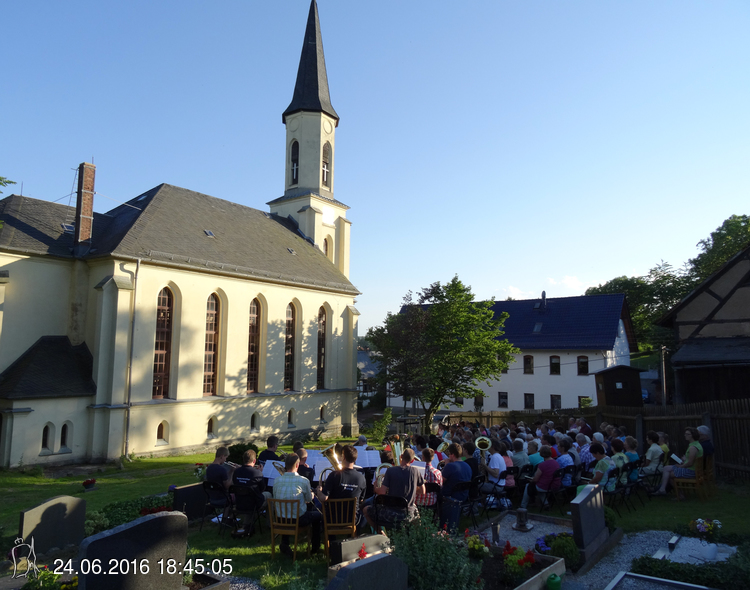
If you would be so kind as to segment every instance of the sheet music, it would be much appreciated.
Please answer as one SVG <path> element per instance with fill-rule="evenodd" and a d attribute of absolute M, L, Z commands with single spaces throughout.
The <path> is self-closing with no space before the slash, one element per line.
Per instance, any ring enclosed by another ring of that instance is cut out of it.
<path fill-rule="evenodd" d="M 432 467 L 437 469 L 439 462 L 437 455 L 433 455 L 433 458 L 431 463 Z"/>
<path fill-rule="evenodd" d="M 375 468 L 381 464 L 380 452 L 376 450 L 367 450 L 360 455 L 358 455 L 358 462 L 365 467 L 371 467 Z"/>
<path fill-rule="evenodd" d="M 419 470 L 420 473 L 424 478 L 426 466 L 426 463 L 422 461 L 415 461 L 411 463 L 411 465 Z"/>
<path fill-rule="evenodd" d="M 327 468 L 332 468 L 330 463 L 327 459 L 323 459 L 317 461 L 314 466 L 315 474 L 315 478 L 318 479 L 321 473 Z"/>
<path fill-rule="evenodd" d="M 671 458 L 679 464 L 683 464 L 683 460 L 673 453 L 672 455 L 671 453 Z"/>

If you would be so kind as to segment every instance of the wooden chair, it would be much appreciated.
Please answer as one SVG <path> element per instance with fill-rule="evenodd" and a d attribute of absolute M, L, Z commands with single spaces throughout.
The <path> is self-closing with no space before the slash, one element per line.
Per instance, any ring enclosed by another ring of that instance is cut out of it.
<path fill-rule="evenodd" d="M 330 536 L 337 535 L 345 535 L 351 538 L 356 537 L 356 506 L 357 498 L 353 497 L 351 498 L 335 499 L 327 499 L 323 504 L 324 543 L 327 559 L 330 560 L 329 545 L 330 547 Z"/>
<path fill-rule="evenodd" d="M 699 458 L 693 463 L 693 468 L 695 472 L 695 478 L 673 478 L 672 483 L 676 498 L 680 501 L 681 492 L 694 491 L 701 500 L 707 500 L 708 496 L 708 483 L 705 476 L 703 458 Z"/>
<path fill-rule="evenodd" d="M 277 535 L 285 535 L 294 536 L 293 562 L 296 561 L 298 542 L 299 542 L 300 528 L 298 523 L 299 517 L 300 503 L 297 499 L 290 500 L 268 499 L 268 512 L 270 521 L 271 533 L 271 557 L 274 558 L 275 554 L 275 539 Z M 308 531 L 308 543 L 307 554 L 310 555 L 310 548 L 311 548 L 309 527 L 306 527 Z"/>

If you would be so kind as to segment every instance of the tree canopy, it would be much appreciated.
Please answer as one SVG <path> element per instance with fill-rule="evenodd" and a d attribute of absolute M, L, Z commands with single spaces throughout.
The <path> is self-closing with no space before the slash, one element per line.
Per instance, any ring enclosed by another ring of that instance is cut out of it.
<path fill-rule="evenodd" d="M 477 384 L 498 378 L 511 360 L 511 355 L 520 352 L 505 339 L 500 339 L 507 313 L 495 318 L 492 308 L 494 301 L 476 302 L 469 286 L 464 285 L 456 276 L 445 285 L 437 282 L 422 290 L 414 301 L 411 291 L 405 295 L 400 313 L 387 315 L 383 324 L 368 331 L 367 338 L 380 356 L 380 361 L 387 370 L 381 375 L 381 379 L 388 381 L 394 394 L 414 397 L 424 410 L 425 429 L 430 427 L 434 415 L 438 409 L 461 398 L 483 397 L 484 393 Z"/>
<path fill-rule="evenodd" d="M 9 185 L 16 184 L 16 182 L 8 179 L 4 177 L 0 176 L 0 187 L 8 186 Z M 0 194 L 2 194 L 2 191 L 0 191 Z"/>

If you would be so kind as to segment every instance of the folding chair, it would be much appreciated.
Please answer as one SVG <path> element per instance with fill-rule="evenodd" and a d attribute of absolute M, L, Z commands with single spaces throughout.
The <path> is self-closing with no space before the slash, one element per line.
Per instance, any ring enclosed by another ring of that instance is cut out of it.
<path fill-rule="evenodd" d="M 507 487 L 507 484 L 505 488 L 506 496 L 509 498 L 517 494 L 519 490 L 519 478 L 521 470 L 519 467 L 513 466 L 506 469 L 506 477 L 511 476 L 514 478 L 514 486 Z"/>
<path fill-rule="evenodd" d="M 246 529 L 254 527 L 257 522 L 259 530 L 262 534 L 262 529 L 261 508 L 264 502 L 257 497 L 255 491 L 245 486 L 232 485 L 229 489 L 230 498 L 234 494 L 234 501 L 232 505 L 232 516 L 235 533 L 239 528 L 239 517 L 247 515 L 253 516 L 252 520 L 246 522 Z"/>
<path fill-rule="evenodd" d="M 550 506 L 557 504 L 561 515 L 563 515 L 563 507 L 569 499 L 566 498 L 571 491 L 575 492 L 577 488 L 577 484 L 575 480 L 575 475 L 578 470 L 577 465 L 569 465 L 559 470 L 555 471 L 555 476 L 560 472 L 561 483 L 560 487 L 556 490 L 548 492 L 548 499 L 551 499 Z M 570 484 L 566 486 L 562 485 L 566 475 L 570 475 Z M 562 501 L 558 503 L 558 499 L 562 499 Z"/>
<path fill-rule="evenodd" d="M 300 534 L 299 519 L 300 502 L 296 499 L 287 500 L 275 499 L 267 499 L 271 531 L 271 558 L 273 559 L 275 555 L 275 540 L 277 535 L 285 535 L 294 536 L 293 562 L 296 561 L 298 543 Z M 310 537 L 310 527 L 305 527 L 308 531 L 308 541 L 307 554 L 309 557 L 311 548 Z"/>
<path fill-rule="evenodd" d="M 357 513 L 356 506 L 357 498 L 353 497 L 352 498 L 334 499 L 329 498 L 323 504 L 324 544 L 325 546 L 326 556 L 330 561 L 329 545 L 330 547 L 330 537 L 336 535 L 345 535 L 352 538 L 356 537 L 356 521 Z"/>
<path fill-rule="evenodd" d="M 612 467 L 607 474 L 607 479 L 608 485 L 604 488 L 605 505 L 609 497 L 609 506 L 615 510 L 620 517 L 622 515 L 616 505 L 615 501 L 618 496 L 624 499 L 624 492 L 625 488 L 620 484 L 621 469 L 618 467 Z M 609 481 L 616 481 L 614 489 L 608 491 Z"/>
<path fill-rule="evenodd" d="M 374 519 L 378 526 L 386 530 L 399 526 L 403 522 L 408 519 L 409 514 L 408 509 L 408 502 L 405 497 L 382 495 L 376 495 L 373 505 L 374 515 Z M 401 513 L 404 516 L 391 522 L 383 521 L 381 524 L 380 515 L 383 508 L 391 512 Z"/>
<path fill-rule="evenodd" d="M 623 484 L 625 488 L 625 497 L 630 499 L 634 495 L 638 498 L 643 507 L 645 507 L 643 500 L 638 492 L 638 488 L 640 487 L 640 480 L 637 476 L 641 463 L 639 458 L 639 460 L 627 463 L 623 468 L 623 472 L 627 477 L 626 482 Z M 635 509 L 634 504 L 633 507 Z"/>
<path fill-rule="evenodd" d="M 493 498 L 499 510 L 502 511 L 503 506 L 501 502 L 502 498 L 506 497 L 505 485 L 500 485 L 499 481 L 504 481 L 507 474 L 507 469 L 499 473 L 498 482 L 495 482 L 491 491 L 485 495 L 484 506 L 484 514 L 485 518 L 489 518 L 490 502 L 490 498 Z"/>
<path fill-rule="evenodd" d="M 219 483 L 211 481 L 203 481 L 203 489 L 206 496 L 206 502 L 201 522 L 200 531 L 202 531 L 202 527 L 207 513 L 210 509 L 219 524 L 219 534 L 221 535 L 224 526 L 229 526 L 227 519 L 232 510 L 232 500 L 231 496 L 223 485 Z"/>
<path fill-rule="evenodd" d="M 441 485 L 434 482 L 425 482 L 425 494 L 435 493 L 437 499 L 434 504 L 427 506 L 418 506 L 420 512 L 428 510 L 433 512 L 433 520 L 439 521 L 441 504 Z"/>

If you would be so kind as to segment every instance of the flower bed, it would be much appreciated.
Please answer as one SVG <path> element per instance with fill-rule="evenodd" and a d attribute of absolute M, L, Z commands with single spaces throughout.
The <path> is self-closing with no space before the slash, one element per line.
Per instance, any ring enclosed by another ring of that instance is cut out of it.
<path fill-rule="evenodd" d="M 565 561 L 560 558 L 545 555 L 535 554 L 530 550 L 524 553 L 522 549 L 510 547 L 508 542 L 504 548 L 490 547 L 490 557 L 484 560 L 480 576 L 484 583 L 484 590 L 540 590 L 546 587 L 547 580 L 551 574 L 562 575 L 565 571 Z"/>

